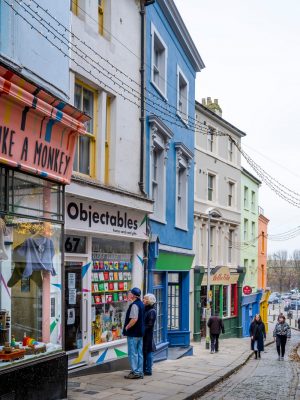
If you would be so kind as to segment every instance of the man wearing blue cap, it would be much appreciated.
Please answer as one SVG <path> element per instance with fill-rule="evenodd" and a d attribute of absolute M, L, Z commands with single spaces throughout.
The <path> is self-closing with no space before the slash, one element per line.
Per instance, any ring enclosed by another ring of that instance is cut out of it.
<path fill-rule="evenodd" d="M 128 350 L 128 355 L 131 368 L 130 374 L 124 377 L 127 379 L 143 379 L 143 347 L 144 325 L 144 305 L 140 298 L 141 296 L 141 290 L 135 287 L 130 290 L 128 297 L 131 302 L 126 314 L 123 332 L 123 336 L 127 336 Z"/>

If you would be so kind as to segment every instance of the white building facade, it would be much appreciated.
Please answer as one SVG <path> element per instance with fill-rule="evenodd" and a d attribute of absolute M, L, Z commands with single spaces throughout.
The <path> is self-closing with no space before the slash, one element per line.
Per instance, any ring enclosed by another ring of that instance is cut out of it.
<path fill-rule="evenodd" d="M 124 359 L 127 355 L 127 343 L 122 334 L 125 313 L 128 307 L 127 298 L 128 290 L 135 286 L 144 288 L 144 251 L 147 238 L 147 216 L 152 210 L 152 204 L 140 190 L 141 132 L 140 119 L 140 25 L 139 4 L 133 0 L 116 2 L 111 0 L 99 1 L 76 0 L 72 2 L 72 16 L 71 20 L 72 42 L 70 80 L 71 98 L 76 106 L 92 117 L 87 126 L 88 136 L 77 144 L 72 182 L 66 193 L 66 225 L 65 242 L 66 256 L 65 295 L 66 347 L 69 357 L 69 369 L 83 367 Z"/>
<path fill-rule="evenodd" d="M 230 138 L 240 144 L 242 138 L 245 134 L 222 118 L 222 112 L 216 99 L 214 103 L 208 97 L 208 103 L 204 99 L 202 104 L 196 102 L 196 117 L 198 125 L 200 124 L 202 133 L 195 133 L 195 187 L 194 197 L 195 201 L 194 218 L 194 248 L 195 254 L 194 265 L 201 276 L 198 298 L 194 312 L 194 319 L 190 321 L 194 329 L 194 337 L 205 334 L 205 324 L 202 310 L 206 307 L 207 289 L 208 244 L 210 247 L 211 288 L 211 306 L 212 312 L 217 314 L 224 318 L 224 322 L 233 318 L 237 319 L 238 307 L 237 303 L 240 255 L 240 251 L 236 244 L 239 240 L 240 234 L 241 206 L 240 202 L 241 168 L 241 159 L 239 151 Z M 234 335 L 235 328 L 229 320 L 227 334 Z M 210 225 L 208 221 L 208 214 L 214 211 L 217 218 L 212 215 Z M 201 327 L 195 325 L 202 319 Z M 208 241 L 208 235 L 210 235 L 210 245 Z"/>

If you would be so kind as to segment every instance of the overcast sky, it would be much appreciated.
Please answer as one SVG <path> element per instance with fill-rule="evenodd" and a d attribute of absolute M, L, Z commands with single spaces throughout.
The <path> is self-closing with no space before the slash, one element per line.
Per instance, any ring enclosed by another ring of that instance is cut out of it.
<path fill-rule="evenodd" d="M 244 149 L 260 165 L 280 182 L 296 192 L 300 192 L 300 67 L 300 0 L 263 0 L 174 0 L 199 51 L 206 67 L 197 77 L 196 86 L 196 99 L 200 101 L 204 97 L 218 98 L 223 112 L 223 118 L 248 134 L 243 140 Z M 300 225 L 300 210 L 282 200 L 263 183 L 259 195 L 259 202 L 265 212 L 265 216 L 270 219 L 269 234 L 285 232 Z M 290 253 L 296 248 L 300 248 L 300 236 L 292 240 L 281 242 L 268 241 L 269 253 L 286 248 Z M 244 160 L 242 165 L 253 172 Z"/>

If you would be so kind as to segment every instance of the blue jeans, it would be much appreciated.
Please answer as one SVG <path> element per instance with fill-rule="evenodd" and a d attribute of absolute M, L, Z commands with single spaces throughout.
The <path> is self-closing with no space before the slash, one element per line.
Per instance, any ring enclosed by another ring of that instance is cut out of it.
<path fill-rule="evenodd" d="M 151 353 L 144 354 L 144 373 L 152 373 L 153 357 L 153 352 L 149 352 Z"/>
<path fill-rule="evenodd" d="M 131 369 L 132 372 L 137 375 L 143 375 L 143 338 L 137 337 L 127 337 L 128 351 L 128 356 Z"/>

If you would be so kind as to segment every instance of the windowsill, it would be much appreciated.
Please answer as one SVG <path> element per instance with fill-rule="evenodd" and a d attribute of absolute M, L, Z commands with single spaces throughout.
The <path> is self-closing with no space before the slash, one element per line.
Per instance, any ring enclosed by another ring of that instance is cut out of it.
<path fill-rule="evenodd" d="M 73 169 L 72 176 L 76 176 L 74 177 L 78 176 L 78 177 L 87 179 L 96 180 L 96 177 L 86 174 L 76 171 L 75 172 Z"/>
<path fill-rule="evenodd" d="M 165 102 L 168 102 L 168 98 L 166 96 L 156 84 L 151 78 L 150 84 L 151 83 L 156 90 Z"/>
<path fill-rule="evenodd" d="M 188 120 L 188 119 L 185 120 L 181 115 L 179 111 L 178 112 L 178 109 L 176 113 L 179 118 L 186 127 L 189 127 Z"/>
<path fill-rule="evenodd" d="M 187 227 L 177 226 L 179 225 L 175 224 L 175 228 L 179 230 L 181 230 L 187 232 L 189 231 Z"/>
<path fill-rule="evenodd" d="M 159 217 L 156 217 L 152 215 L 152 216 L 149 217 L 150 220 L 158 223 L 166 225 L 167 223 L 168 222 L 164 219 L 160 219 Z"/>

